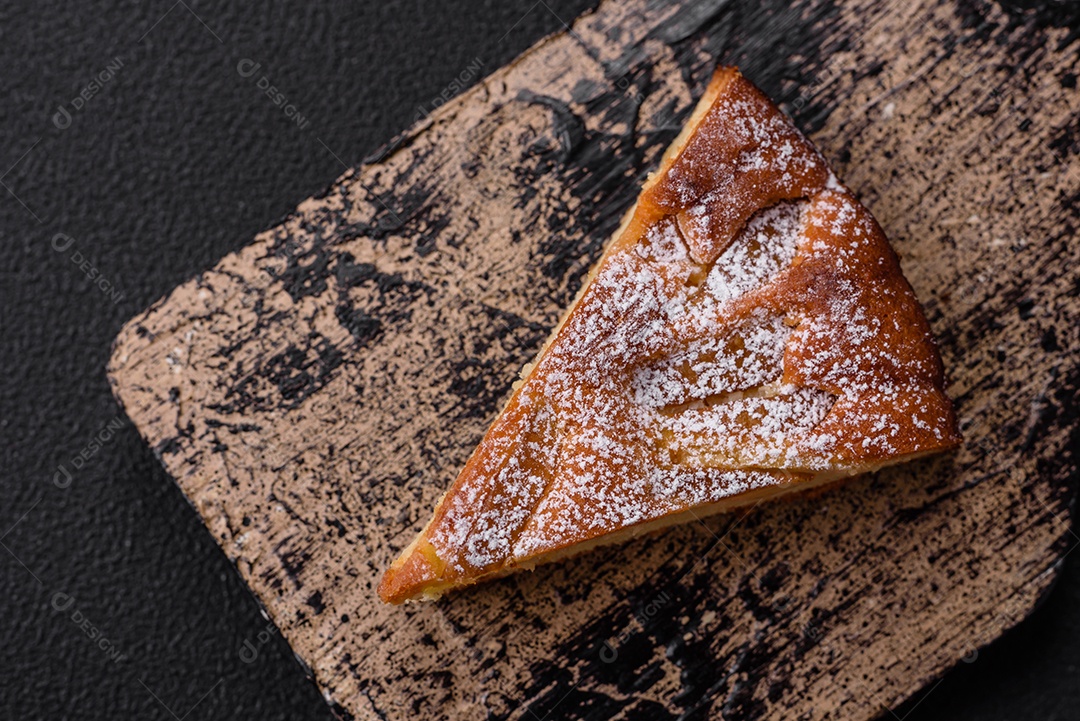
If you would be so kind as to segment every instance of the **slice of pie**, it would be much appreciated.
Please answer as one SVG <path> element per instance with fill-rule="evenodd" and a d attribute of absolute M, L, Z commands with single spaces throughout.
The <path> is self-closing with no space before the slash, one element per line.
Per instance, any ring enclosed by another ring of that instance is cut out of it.
<path fill-rule="evenodd" d="M 956 446 L 960 441 L 936 346 L 924 315 L 883 233 L 871 215 L 834 176 L 824 160 L 773 103 L 733 68 L 719 69 L 682 133 L 668 150 L 576 300 L 511 397 L 420 534 L 385 573 L 378 590 L 386 602 L 436 598 L 445 591 L 785 493 L 803 490 Z"/>

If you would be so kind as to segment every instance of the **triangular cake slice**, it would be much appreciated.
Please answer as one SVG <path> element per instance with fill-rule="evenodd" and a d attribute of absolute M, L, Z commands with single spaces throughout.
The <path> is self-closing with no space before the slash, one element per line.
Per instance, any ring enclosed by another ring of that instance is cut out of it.
<path fill-rule="evenodd" d="M 925 317 L 882 231 L 866 209 L 837 181 L 824 160 L 773 103 L 732 67 L 718 70 L 687 125 L 649 181 L 578 297 L 421 532 L 384 574 L 378 593 L 387 602 L 437 597 L 445 591 L 784 493 L 805 489 L 952 447 L 960 441 L 951 404 L 944 391 L 942 364 Z"/>

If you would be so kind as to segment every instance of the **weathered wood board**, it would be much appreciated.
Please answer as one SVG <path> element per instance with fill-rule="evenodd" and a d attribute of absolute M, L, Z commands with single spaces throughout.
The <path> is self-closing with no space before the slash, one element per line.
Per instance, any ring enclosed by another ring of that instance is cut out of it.
<path fill-rule="evenodd" d="M 1049 591 L 1062 557 L 1078 541 L 1069 528 L 1076 467 L 1080 280 L 1080 244 L 1074 241 L 1080 193 L 1076 18 L 979 2 L 802 2 L 792 7 L 714 2 L 675 4 L 610 0 L 432 115 L 282 223 L 130 322 L 118 338 L 109 371 L 116 395 L 343 718 L 871 718 L 896 705 L 1022 618 Z M 379 574 L 420 527 L 506 398 L 519 367 L 536 352 L 717 63 L 734 63 L 789 110 L 885 227 L 937 334 L 967 440 L 957 453 L 889 470 L 829 492 L 684 527 L 453 595 L 432 606 L 384 607 L 374 593 Z"/>

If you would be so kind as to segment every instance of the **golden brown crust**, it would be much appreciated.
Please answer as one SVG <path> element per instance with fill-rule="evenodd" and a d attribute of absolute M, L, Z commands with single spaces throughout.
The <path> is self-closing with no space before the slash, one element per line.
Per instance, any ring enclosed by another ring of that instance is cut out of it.
<path fill-rule="evenodd" d="M 378 590 L 383 600 L 396 603 L 543 562 L 637 528 L 655 528 L 696 508 L 715 513 L 748 498 L 796 490 L 956 445 L 959 441 L 953 409 L 944 392 L 941 364 L 928 325 L 884 235 L 867 211 L 834 179 L 823 159 L 769 100 L 733 68 L 719 69 L 699 106 L 594 271 L 587 286 L 437 508 L 431 522 L 386 573 Z"/>
<path fill-rule="evenodd" d="M 651 214 L 674 215 L 695 261 L 705 264 L 713 263 L 754 213 L 779 201 L 807 197 L 824 187 L 830 175 L 827 165 L 817 152 L 761 91 L 747 81 L 733 68 L 719 69 L 712 83 L 723 86 L 715 100 L 671 163 L 657 175 L 659 180 L 643 192 L 639 204 Z"/>

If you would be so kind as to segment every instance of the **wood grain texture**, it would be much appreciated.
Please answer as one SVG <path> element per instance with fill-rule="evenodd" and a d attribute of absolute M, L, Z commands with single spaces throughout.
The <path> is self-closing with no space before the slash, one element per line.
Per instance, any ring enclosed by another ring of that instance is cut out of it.
<path fill-rule="evenodd" d="M 1073 240 L 1080 195 L 1076 17 L 976 2 L 806 3 L 740 7 L 724 1 L 676 4 L 609 1 L 436 112 L 254 242 L 132 320 L 118 337 L 109 372 L 116 395 L 343 718 L 871 718 L 892 707 L 1024 617 L 1046 593 L 1075 538 L 1069 530 L 1078 440 L 1080 248 Z M 680 528 L 456 594 L 432 606 L 384 607 L 374 593 L 380 573 L 419 529 L 505 400 L 519 368 L 536 352 L 718 63 L 732 63 L 786 107 L 884 226 L 937 334 L 967 442 L 959 452 L 883 472 L 832 491 Z"/>

